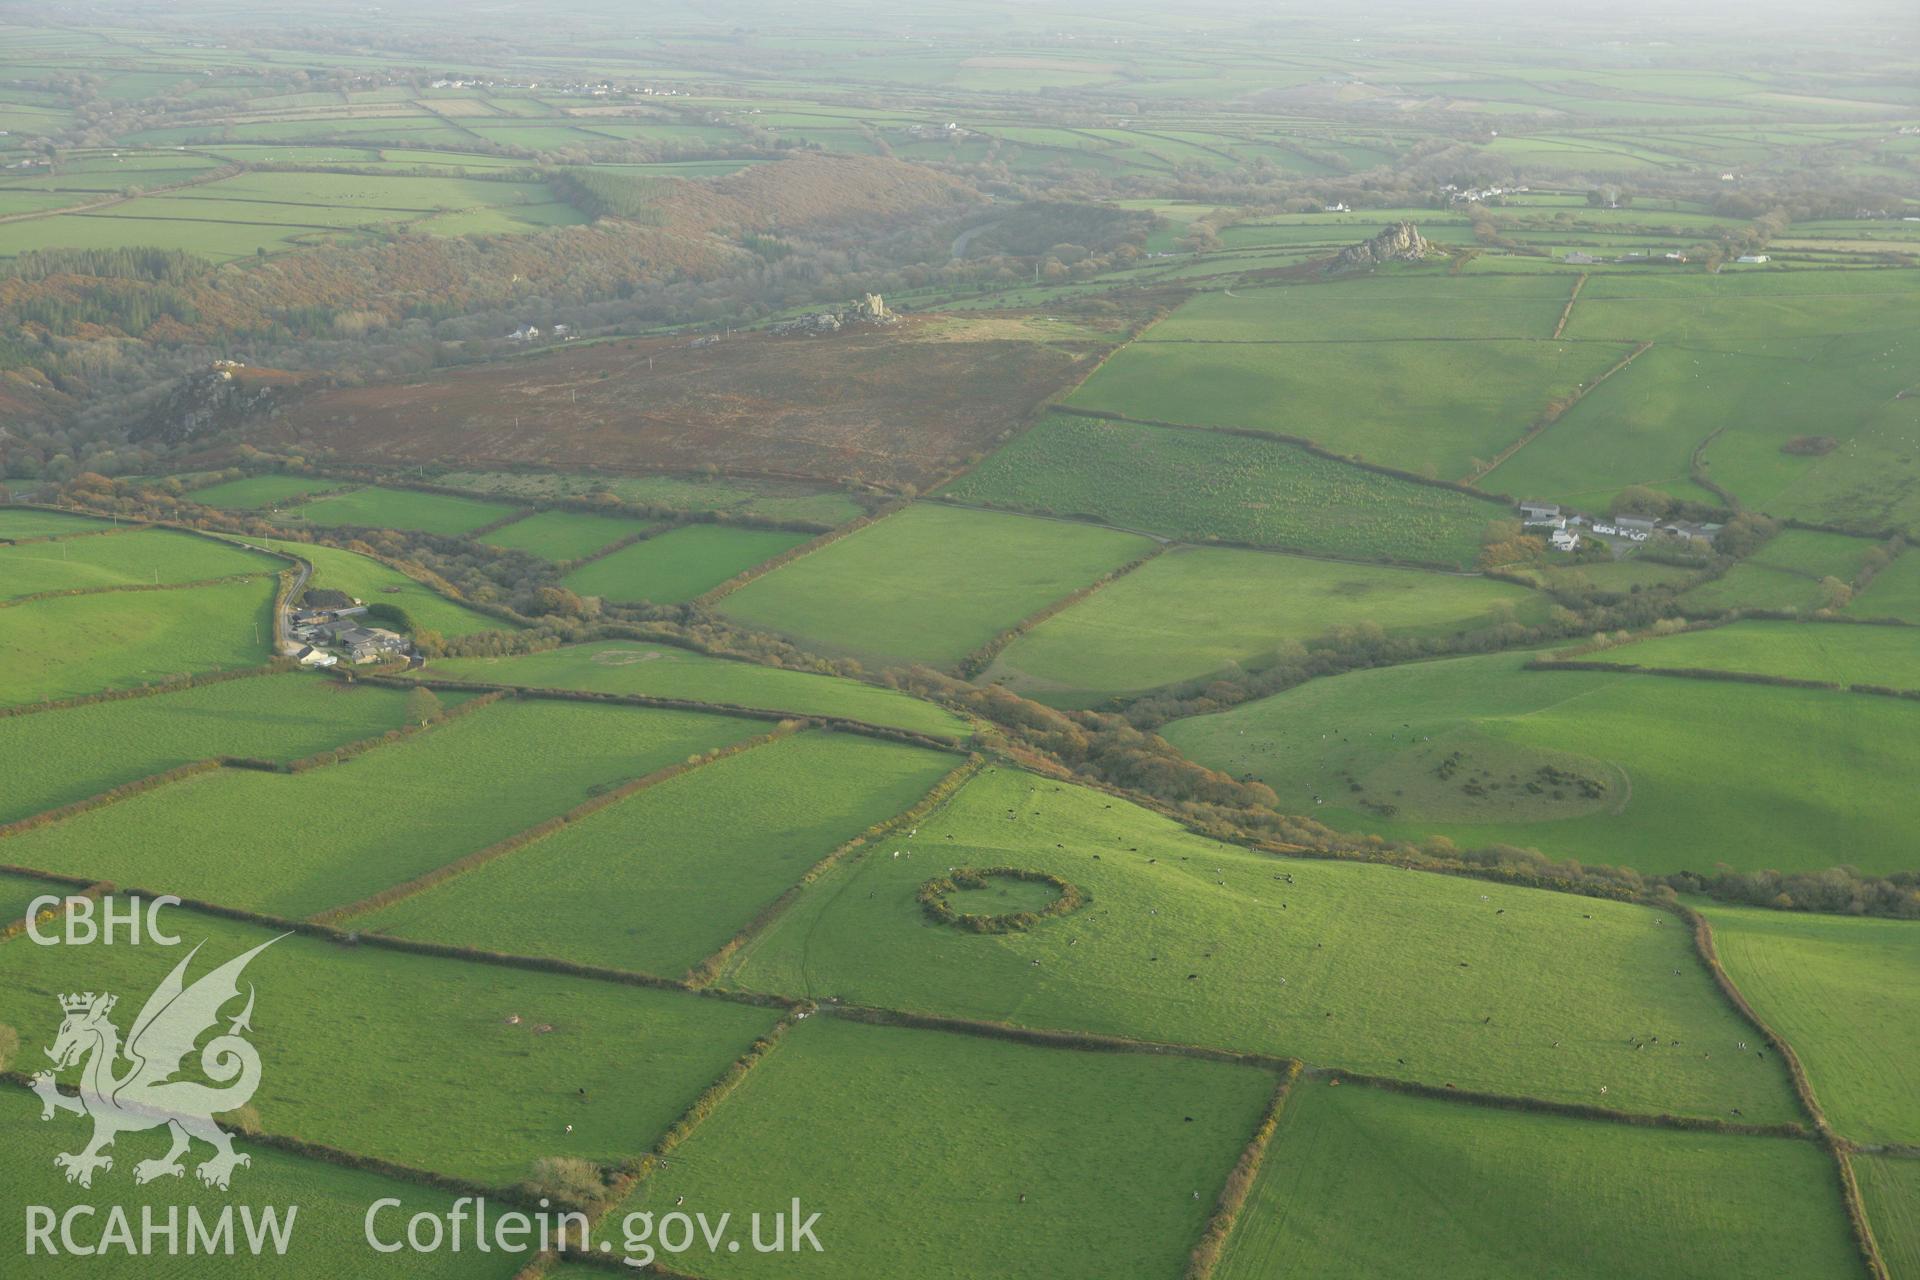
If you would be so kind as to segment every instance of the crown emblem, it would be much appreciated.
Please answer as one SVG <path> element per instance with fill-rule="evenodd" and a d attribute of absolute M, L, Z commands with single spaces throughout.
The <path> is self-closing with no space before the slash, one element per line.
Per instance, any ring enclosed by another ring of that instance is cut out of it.
<path fill-rule="evenodd" d="M 88 1011 L 95 1004 L 96 994 L 90 991 L 82 994 L 61 995 L 59 999 L 63 1011 L 70 1013 L 79 1013 Z M 101 1009 L 102 1014 L 110 1011 L 117 998 L 109 996 L 104 999 Z"/>

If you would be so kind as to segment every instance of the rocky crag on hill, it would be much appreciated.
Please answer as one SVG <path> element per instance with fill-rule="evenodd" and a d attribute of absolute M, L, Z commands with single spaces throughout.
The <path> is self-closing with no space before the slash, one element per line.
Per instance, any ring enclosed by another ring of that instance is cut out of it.
<path fill-rule="evenodd" d="M 280 370 L 253 368 L 231 361 L 218 361 L 181 379 L 132 426 L 129 435 L 135 440 L 173 445 L 215 434 L 261 419 L 272 419 L 304 389 L 305 376 Z"/>
<path fill-rule="evenodd" d="M 860 324 L 886 326 L 899 323 L 899 315 L 888 308 L 880 295 L 869 293 L 839 311 L 814 313 L 779 322 L 771 326 L 768 331 L 775 335 L 814 335 L 836 333 L 847 327 Z"/>
<path fill-rule="evenodd" d="M 1370 239 L 1341 250 L 1336 259 L 1337 267 L 1367 266 L 1396 261 L 1418 261 L 1435 256 L 1442 256 L 1445 252 L 1422 236 L 1415 225 L 1409 222 L 1399 222 L 1387 227 Z"/>

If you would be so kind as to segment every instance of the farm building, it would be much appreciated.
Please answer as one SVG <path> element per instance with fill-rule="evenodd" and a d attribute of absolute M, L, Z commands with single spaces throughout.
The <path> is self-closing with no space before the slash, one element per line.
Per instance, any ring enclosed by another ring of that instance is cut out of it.
<path fill-rule="evenodd" d="M 1766 254 L 1749 254 L 1739 256 L 1735 261 L 1742 264 L 1763 264 L 1770 261 L 1770 256 Z"/>
<path fill-rule="evenodd" d="M 1549 540 L 1550 545 L 1553 549 L 1561 551 L 1571 551 L 1579 547 L 1581 539 L 1578 534 L 1563 528 L 1557 528 L 1551 534 Z"/>
<path fill-rule="evenodd" d="M 335 665 L 338 661 L 335 656 L 308 645 L 301 648 L 295 655 L 297 661 L 303 665 L 317 667 L 329 667 Z"/>
<path fill-rule="evenodd" d="M 1559 504 L 1523 501 L 1518 504 L 1524 522 L 1529 524 L 1559 519 L 1562 513 Z"/>

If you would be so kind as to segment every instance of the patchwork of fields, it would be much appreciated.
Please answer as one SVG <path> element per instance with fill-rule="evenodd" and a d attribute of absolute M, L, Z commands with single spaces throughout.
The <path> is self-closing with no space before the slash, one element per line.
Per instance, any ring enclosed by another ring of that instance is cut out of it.
<path fill-rule="evenodd" d="M 1441 13 L 1393 36 L 1374 13 L 1070 13 L 1043 5 L 744 18 L 712 6 L 464 6 L 175 14 L 107 0 L 0 19 L 0 1192 L 0 1273 L 575 1280 L 647 1269 L 686 1280 L 1663 1276 L 1920 1277 L 1920 347 L 1920 95 L 1900 23 L 1843 3 L 1799 25 L 1666 14 L 1503 13 L 1493 34 Z M 289 1256 L 48 1257 L 21 1205 L 194 1209 L 298 1204 Z M 83 1111 L 115 1104 L 119 1085 L 41 1109 L 35 1072 L 147 1066 L 163 1048 L 243 1155 L 226 1189 L 198 1137 L 176 1171 L 161 1128 L 123 1131 L 89 1175 Z M 367 1206 L 461 1222 L 463 1195 L 501 1212 L 580 1209 L 593 1241 L 555 1253 L 367 1248 Z M 28 931 L 170 891 L 180 947 L 48 945 Z M 816 1214 L 822 1248 L 763 1257 L 759 1221 Z M 230 1000 L 170 991 L 254 950 Z M 1561 503 L 1579 549 L 1552 543 L 1535 503 Z M 1593 527 L 1651 516 L 1645 539 Z"/>

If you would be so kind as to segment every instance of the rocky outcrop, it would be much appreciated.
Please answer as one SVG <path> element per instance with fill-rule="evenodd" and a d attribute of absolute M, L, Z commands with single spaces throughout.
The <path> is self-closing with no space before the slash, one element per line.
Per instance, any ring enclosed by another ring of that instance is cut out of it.
<path fill-rule="evenodd" d="M 1424 238 L 1412 222 L 1400 222 L 1387 227 L 1370 239 L 1340 251 L 1336 261 L 1339 266 L 1367 266 L 1396 261 L 1419 261 L 1429 257 L 1443 255 L 1443 251 Z"/>
<path fill-rule="evenodd" d="M 776 323 L 768 331 L 776 335 L 819 335 L 836 333 L 849 326 L 865 324 L 882 326 L 898 324 L 900 317 L 886 306 L 881 295 L 868 293 L 840 311 L 812 313 Z"/>
<path fill-rule="evenodd" d="M 132 426 L 130 437 L 138 441 L 174 444 L 215 435 L 263 419 L 271 419 L 296 398 L 305 379 L 300 375 L 278 370 L 251 368 L 229 361 L 216 361 L 212 366 L 186 376 L 146 414 Z"/>

